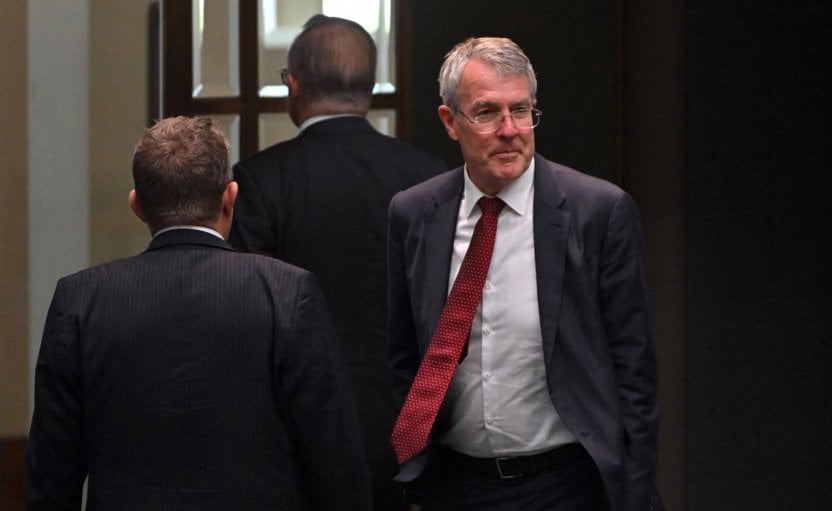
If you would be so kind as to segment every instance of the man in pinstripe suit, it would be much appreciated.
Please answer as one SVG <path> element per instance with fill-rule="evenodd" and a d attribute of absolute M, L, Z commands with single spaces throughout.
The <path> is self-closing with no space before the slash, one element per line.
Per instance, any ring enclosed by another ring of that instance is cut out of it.
<path fill-rule="evenodd" d="M 135 187 L 128 198 L 132 209 L 154 235 L 148 249 L 140 255 L 90 268 L 59 280 L 48 314 L 36 369 L 35 406 L 28 446 L 27 509 L 80 509 L 84 479 L 88 477 L 88 507 L 100 509 L 370 509 L 369 480 L 355 412 L 332 323 L 314 275 L 269 257 L 237 253 L 223 240 L 229 233 L 237 187 L 231 176 L 226 137 L 211 119 L 182 117 L 163 120 L 147 131 L 137 146 L 132 164 Z"/>

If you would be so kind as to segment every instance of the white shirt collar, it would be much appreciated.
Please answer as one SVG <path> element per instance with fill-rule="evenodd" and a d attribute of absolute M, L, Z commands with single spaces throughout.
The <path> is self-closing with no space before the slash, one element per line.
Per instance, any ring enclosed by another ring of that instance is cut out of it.
<path fill-rule="evenodd" d="M 154 236 L 154 238 L 160 234 L 169 231 L 177 229 L 188 229 L 201 231 L 215 236 L 219 238 L 224 240 L 222 235 L 216 231 L 207 227 L 200 226 L 186 225 L 174 225 L 176 226 L 171 226 L 158 230 Z"/>
<path fill-rule="evenodd" d="M 362 115 L 356 114 L 334 114 L 332 115 L 324 115 L 314 116 L 307 119 L 300 125 L 299 130 L 301 132 L 310 126 L 316 123 L 327 120 L 335 118 L 344 117 L 363 117 Z"/>
<path fill-rule="evenodd" d="M 528 168 L 515 180 L 498 193 L 497 197 L 501 198 L 507 206 L 522 216 L 528 207 L 529 201 L 533 187 L 535 166 L 534 158 L 532 158 Z M 466 216 L 470 216 L 478 200 L 486 194 L 479 190 L 469 177 L 466 164 L 463 170 L 464 178 L 464 189 L 463 200 L 461 205 L 462 211 Z"/>

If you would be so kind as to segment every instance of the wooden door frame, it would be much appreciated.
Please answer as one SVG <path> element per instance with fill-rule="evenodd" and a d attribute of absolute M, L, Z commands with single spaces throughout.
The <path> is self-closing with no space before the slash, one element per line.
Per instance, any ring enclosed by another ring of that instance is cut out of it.
<path fill-rule="evenodd" d="M 258 151 L 259 129 L 258 117 L 262 113 L 288 113 L 288 102 L 286 98 L 261 97 L 258 92 L 259 86 L 257 10 L 256 0 L 239 0 L 239 30 L 240 94 L 235 97 L 198 98 L 192 95 L 193 84 L 192 5 L 191 0 L 162 0 L 160 11 L 159 103 L 162 117 L 181 115 L 240 115 L 239 155 L 242 159 Z M 410 75 L 410 67 L 406 57 L 409 53 L 409 35 L 408 31 L 409 0 L 392 0 L 396 57 L 396 92 L 374 96 L 370 109 L 388 109 L 396 111 L 396 133 L 398 138 L 407 140 L 410 132 L 410 127 L 404 114 L 409 96 L 407 92 Z"/>

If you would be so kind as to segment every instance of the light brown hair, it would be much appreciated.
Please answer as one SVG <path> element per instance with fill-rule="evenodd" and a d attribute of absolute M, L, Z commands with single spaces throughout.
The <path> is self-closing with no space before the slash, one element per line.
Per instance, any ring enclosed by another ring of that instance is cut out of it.
<path fill-rule="evenodd" d="M 160 120 L 148 129 L 135 147 L 132 167 L 135 191 L 146 220 L 153 231 L 175 225 L 209 225 L 218 218 L 222 207 L 222 196 L 227 185 L 233 178 L 229 160 L 229 141 L 217 122 L 207 117 L 187 117 L 181 116 Z"/>

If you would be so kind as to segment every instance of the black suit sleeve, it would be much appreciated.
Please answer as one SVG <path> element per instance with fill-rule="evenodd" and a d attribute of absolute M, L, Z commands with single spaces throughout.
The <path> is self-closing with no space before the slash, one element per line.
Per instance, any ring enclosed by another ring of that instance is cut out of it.
<path fill-rule="evenodd" d="M 289 331 L 278 334 L 285 335 L 285 342 L 278 340 L 276 352 L 276 372 L 279 376 L 277 393 L 285 396 L 289 403 L 289 416 L 295 436 L 299 460 L 307 493 L 314 504 L 314 509 L 332 509 L 357 510 L 370 509 L 369 476 L 358 426 L 358 419 L 345 373 L 341 352 L 329 314 L 317 281 L 311 273 L 305 273 L 301 281 L 293 317 L 288 325 Z"/>
<path fill-rule="evenodd" d="M 404 235 L 405 229 L 395 196 L 389 207 L 388 246 L 388 359 L 393 371 L 396 407 L 399 411 L 405 400 L 420 363 L 420 358 L 415 327 L 413 321 L 405 259 Z"/>
<path fill-rule="evenodd" d="M 238 250 L 247 252 L 279 257 L 277 251 L 278 239 L 275 231 L 277 224 L 270 217 L 271 208 L 263 195 L 262 188 L 255 175 L 246 167 L 241 162 L 234 166 L 234 179 L 238 183 L 239 191 L 235 203 L 231 229 L 228 241 Z"/>
<path fill-rule="evenodd" d="M 624 483 L 629 490 L 628 501 L 624 509 L 661 509 L 654 483 L 658 444 L 657 370 L 651 331 L 651 308 L 641 229 L 636 207 L 630 196 L 624 192 L 612 209 L 600 258 L 600 302 L 618 386 L 624 439 Z"/>
<path fill-rule="evenodd" d="M 27 510 L 56 509 L 80 509 L 82 500 L 82 487 L 87 474 L 87 465 L 83 445 L 83 417 L 80 369 L 79 334 L 77 318 L 65 312 L 61 304 L 66 302 L 66 290 L 65 281 L 59 281 L 48 312 L 35 372 L 35 407 L 27 447 L 27 476 L 25 497 Z"/>

